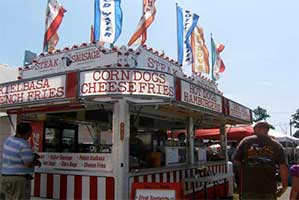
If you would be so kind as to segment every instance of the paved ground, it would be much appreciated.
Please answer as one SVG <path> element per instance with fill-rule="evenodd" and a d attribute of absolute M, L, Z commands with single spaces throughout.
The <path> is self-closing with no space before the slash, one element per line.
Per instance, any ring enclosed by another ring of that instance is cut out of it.
<path fill-rule="evenodd" d="M 288 200 L 289 198 L 291 187 L 288 187 L 284 194 L 277 200 Z"/>
<path fill-rule="evenodd" d="M 288 187 L 284 194 L 279 198 L 277 199 L 280 200 L 289 200 L 289 198 L 291 187 Z M 233 199 L 234 200 L 238 200 L 239 198 L 238 199 L 238 194 L 234 194 Z"/>
<path fill-rule="evenodd" d="M 289 200 L 289 196 L 291 188 L 292 187 L 288 187 L 285 193 L 279 198 L 277 199 L 280 200 Z M 31 200 L 47 200 L 49 199 L 41 198 L 43 199 L 39 198 L 32 197 Z M 233 200 L 237 200 L 239 199 L 237 194 L 235 194 L 233 198 Z"/>
<path fill-rule="evenodd" d="M 279 198 L 277 199 L 280 200 L 289 200 L 289 196 L 291 188 L 292 187 L 288 187 L 285 193 Z M 238 200 L 239 199 L 237 194 L 235 194 L 233 200 Z M 42 198 L 38 198 L 32 197 L 31 200 L 39 200 Z M 42 200 L 47 200 L 43 198 Z"/>

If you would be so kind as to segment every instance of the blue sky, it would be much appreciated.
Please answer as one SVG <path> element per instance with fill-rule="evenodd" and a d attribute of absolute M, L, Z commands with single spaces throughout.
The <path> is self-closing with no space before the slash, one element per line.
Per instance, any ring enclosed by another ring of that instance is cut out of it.
<path fill-rule="evenodd" d="M 157 10 L 156 19 L 148 31 L 147 45 L 159 51 L 164 50 L 165 54 L 175 59 L 177 58 L 176 35 L 176 18 L 175 3 L 200 15 L 199 23 L 204 29 L 208 48 L 210 49 L 210 33 L 213 33 L 214 41 L 223 43 L 225 48 L 221 55 L 226 65 L 226 69 L 217 84 L 225 96 L 253 109 L 260 106 L 266 109 L 271 116 L 269 122 L 273 124 L 279 132 L 289 131 L 288 124 L 291 116 L 299 107 L 299 93 L 296 86 L 299 75 L 299 58 L 297 52 L 299 41 L 299 30 L 298 26 L 299 12 L 299 2 L 295 0 L 286 0 L 282 1 L 274 0 L 225 0 L 182 0 L 178 1 L 170 0 L 157 0 Z M 0 63 L 16 67 L 22 65 L 25 49 L 40 53 L 42 49 L 46 4 L 47 0 L 20 0 L 14 1 L 0 0 Z M 57 47 L 61 49 L 85 42 L 89 42 L 90 34 L 90 26 L 93 22 L 93 0 L 59 0 L 67 11 L 59 30 L 60 40 Z M 123 26 L 122 33 L 116 44 L 118 46 L 126 44 L 135 29 L 141 14 L 141 0 L 122 0 Z"/>

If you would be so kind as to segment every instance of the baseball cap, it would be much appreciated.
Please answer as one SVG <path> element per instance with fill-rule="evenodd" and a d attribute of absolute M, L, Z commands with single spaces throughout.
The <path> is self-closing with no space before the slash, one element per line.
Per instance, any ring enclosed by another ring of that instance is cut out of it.
<path fill-rule="evenodd" d="M 269 130 L 270 126 L 267 122 L 263 121 L 259 121 L 261 122 L 257 122 L 254 126 L 255 129 L 255 127 L 262 128 L 268 128 Z"/>

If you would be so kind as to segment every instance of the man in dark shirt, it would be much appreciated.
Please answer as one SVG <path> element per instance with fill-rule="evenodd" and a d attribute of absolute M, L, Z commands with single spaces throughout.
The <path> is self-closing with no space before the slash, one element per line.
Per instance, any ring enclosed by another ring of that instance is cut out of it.
<path fill-rule="evenodd" d="M 254 131 L 255 135 L 244 138 L 240 143 L 237 148 L 234 158 L 235 161 L 239 167 L 238 169 L 240 176 L 240 199 L 275 199 L 281 195 L 285 191 L 287 187 L 288 174 L 288 170 L 282 145 L 270 137 L 268 133 L 270 127 L 268 123 L 264 122 L 258 122 L 254 127 Z M 277 188 L 277 184 L 275 175 L 276 171 L 276 165 L 278 165 L 280 170 L 280 174 L 282 183 L 282 188 Z"/>
<path fill-rule="evenodd" d="M 137 128 L 133 127 L 130 130 L 130 137 L 129 146 L 130 144 L 129 152 L 130 156 L 134 157 L 138 159 L 138 163 L 141 164 L 144 162 L 144 152 L 145 154 L 144 148 L 144 144 L 141 139 L 137 137 L 138 133 L 138 132 Z"/>

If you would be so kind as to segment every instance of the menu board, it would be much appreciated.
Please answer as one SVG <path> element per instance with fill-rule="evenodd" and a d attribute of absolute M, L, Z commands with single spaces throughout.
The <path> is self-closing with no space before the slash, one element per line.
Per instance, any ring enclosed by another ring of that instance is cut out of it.
<path fill-rule="evenodd" d="M 101 153 L 39 153 L 40 157 L 41 165 L 42 168 L 61 169 L 82 170 L 106 171 L 112 171 L 112 167 L 111 154 Z"/>
<path fill-rule="evenodd" d="M 166 147 L 165 150 L 166 161 L 166 165 L 172 165 L 179 164 L 183 164 L 187 162 L 187 151 L 186 147 Z"/>

